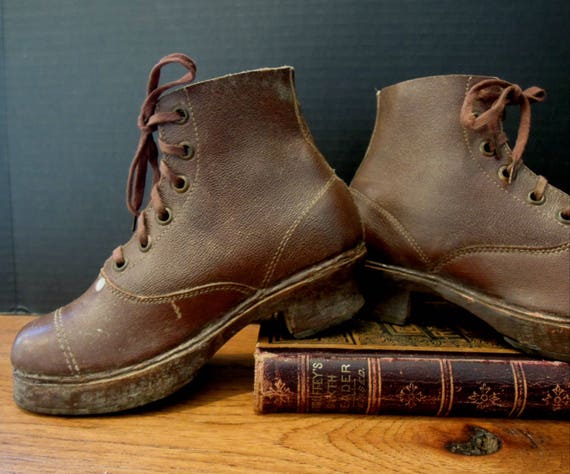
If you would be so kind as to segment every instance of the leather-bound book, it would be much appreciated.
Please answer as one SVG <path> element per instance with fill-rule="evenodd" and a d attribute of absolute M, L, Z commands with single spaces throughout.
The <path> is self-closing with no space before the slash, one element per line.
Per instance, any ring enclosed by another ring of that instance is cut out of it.
<path fill-rule="evenodd" d="M 501 340 L 499 335 L 479 320 L 451 304 L 423 300 L 414 306 L 412 323 L 402 326 L 381 322 L 372 314 L 362 314 L 348 323 L 309 339 L 295 340 L 288 333 L 281 319 L 277 317 L 262 323 L 255 353 L 255 407 L 258 412 L 312 412 L 448 416 L 570 418 L 570 363 L 531 357 L 517 351 Z"/>

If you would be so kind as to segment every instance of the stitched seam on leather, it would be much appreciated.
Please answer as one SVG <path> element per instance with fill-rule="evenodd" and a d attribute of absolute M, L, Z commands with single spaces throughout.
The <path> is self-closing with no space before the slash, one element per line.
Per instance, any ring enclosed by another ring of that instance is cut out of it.
<path fill-rule="evenodd" d="M 480 164 L 474 156 L 470 145 L 469 144 L 469 138 L 467 129 L 462 126 L 463 136 L 464 142 L 469 155 L 486 177 L 491 183 L 508 196 L 523 204 L 527 207 L 531 208 L 549 218 L 552 217 L 552 222 L 565 228 L 568 225 L 558 221 L 544 211 L 539 208 L 540 207 L 529 203 L 510 192 L 505 188 L 499 185 L 497 181 L 491 176 L 488 173 Z M 469 76 L 466 83 L 465 94 L 466 96 L 469 89 L 469 85 L 473 77 Z"/>
<path fill-rule="evenodd" d="M 295 230 L 310 211 L 323 196 L 337 179 L 336 175 L 332 175 L 316 194 L 310 202 L 305 207 L 288 229 L 282 239 L 278 247 L 271 260 L 261 285 L 262 288 L 268 284 L 271 278 L 287 244 Z"/>
<path fill-rule="evenodd" d="M 309 147 L 319 158 L 332 173 L 334 173 L 334 171 L 315 144 L 308 128 L 308 125 L 302 116 L 293 77 L 293 69 L 291 68 L 289 72 L 289 85 L 293 98 L 293 106 L 298 127 L 306 143 Z M 305 126 L 302 125 L 304 122 Z"/>
<path fill-rule="evenodd" d="M 366 150 L 363 158 L 360 164 L 357 169 L 355 174 L 353 178 L 353 182 L 358 175 L 361 170 L 365 167 L 368 160 L 373 160 L 371 153 L 371 149 L 373 145 L 377 140 L 376 136 L 380 127 L 380 111 L 382 95 L 382 90 L 376 92 L 376 113 L 374 127 Z"/>
<path fill-rule="evenodd" d="M 182 207 L 185 207 L 188 201 L 192 196 L 196 189 L 200 173 L 201 153 L 201 146 L 199 134 L 194 111 L 190 97 L 188 93 L 187 87 L 184 92 L 189 110 L 193 128 L 196 139 L 195 157 L 193 158 L 196 164 L 195 169 L 194 178 L 192 182 L 186 192 Z M 174 222 L 174 216 L 173 219 Z"/>
<path fill-rule="evenodd" d="M 318 150 L 312 140 L 307 130 L 308 125 L 303 126 L 304 121 L 301 114 L 300 110 L 297 96 L 294 85 L 293 76 L 293 70 L 290 70 L 288 76 L 289 86 L 291 90 L 292 96 L 293 107 L 295 112 L 296 120 L 299 128 L 306 142 L 313 148 L 318 152 Z"/>
<path fill-rule="evenodd" d="M 365 201 L 374 210 L 397 231 L 412 247 L 416 252 L 420 259 L 427 265 L 431 264 L 431 260 L 425 254 L 422 250 L 419 245 L 399 220 L 388 211 L 355 188 L 352 188 L 353 192 L 361 199 Z"/>
<path fill-rule="evenodd" d="M 436 273 L 440 271 L 443 267 L 448 265 L 454 261 L 463 257 L 473 255 L 485 253 L 501 253 L 505 254 L 514 253 L 521 253 L 531 255 L 544 255 L 560 253 L 570 249 L 570 242 L 555 247 L 547 248 L 517 247 L 508 247 L 486 246 L 470 247 L 459 250 L 446 257 L 434 266 L 431 272 Z"/>
<path fill-rule="evenodd" d="M 245 295 L 249 295 L 252 293 L 230 286 L 222 286 L 215 288 L 210 288 L 199 290 L 182 295 L 178 295 L 171 297 L 162 297 L 144 298 L 123 294 L 111 287 L 111 291 L 118 297 L 122 299 L 144 304 L 155 304 L 166 303 L 194 297 L 204 294 L 206 294 L 218 291 L 233 291 L 241 293 Z"/>
<path fill-rule="evenodd" d="M 70 346 L 64 330 L 61 318 L 61 308 L 54 313 L 54 324 L 59 347 L 63 354 L 68 368 L 72 374 L 80 375 L 80 370 L 76 360 L 74 356 Z"/>
<path fill-rule="evenodd" d="M 201 154 L 200 152 L 201 146 L 198 128 L 192 103 L 187 89 L 185 89 L 185 93 L 187 102 L 189 108 L 195 135 L 196 137 L 196 154 L 195 158 L 196 162 L 196 168 L 193 182 L 190 188 L 187 192 L 189 193 L 185 200 L 185 204 L 189 198 L 194 189 L 198 180 L 200 169 L 200 161 Z"/>
<path fill-rule="evenodd" d="M 157 296 L 145 296 L 133 294 L 117 287 L 115 284 L 108 279 L 103 271 L 101 271 L 102 274 L 106 279 L 109 284 L 108 289 L 118 297 L 125 300 L 146 304 L 163 303 L 168 303 L 200 295 L 218 291 L 233 291 L 241 293 L 245 295 L 250 295 L 258 290 L 252 287 L 245 287 L 245 285 L 235 284 L 225 284 L 198 289 L 192 289 L 167 295 Z"/>

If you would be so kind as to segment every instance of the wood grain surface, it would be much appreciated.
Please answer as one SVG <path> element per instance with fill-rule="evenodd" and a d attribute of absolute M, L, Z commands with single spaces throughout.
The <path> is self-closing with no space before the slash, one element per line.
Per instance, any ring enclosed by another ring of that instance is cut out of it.
<path fill-rule="evenodd" d="M 18 329 L 32 317 L 0 316 L 0 472 L 32 473 L 209 472 L 272 472 L 295 473 L 346 472 L 381 472 L 416 473 L 420 472 L 535 473 L 570 473 L 570 423 L 561 421 L 428 418 L 418 417 L 278 414 L 274 415 L 256 415 L 253 411 L 253 350 L 257 333 L 257 326 L 247 327 L 226 345 L 202 371 L 194 382 L 170 398 L 147 407 L 119 415 L 75 418 L 40 416 L 20 410 L 12 401 L 11 369 L 9 355 L 11 343 Z M 468 456 L 450 453 L 447 447 L 450 443 L 468 441 L 472 426 L 482 427 L 502 439 L 502 448 L 494 454 L 483 456 Z"/>

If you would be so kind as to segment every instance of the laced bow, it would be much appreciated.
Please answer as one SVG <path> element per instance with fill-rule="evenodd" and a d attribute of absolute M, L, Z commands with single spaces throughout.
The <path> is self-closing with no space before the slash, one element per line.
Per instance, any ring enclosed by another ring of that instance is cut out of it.
<path fill-rule="evenodd" d="M 147 96 L 142 104 L 140 113 L 138 117 L 138 126 L 141 132 L 139 143 L 130 167 L 127 181 L 126 200 L 129 211 L 135 216 L 138 240 L 143 248 L 148 245 L 148 238 L 144 216 L 140 211 L 144 195 L 148 165 L 151 165 L 153 175 L 150 202 L 158 216 L 163 216 L 166 210 L 157 187 L 161 177 L 165 176 L 170 182 L 176 183 L 179 177 L 169 169 L 167 165 L 162 162 L 158 165 L 158 149 L 164 153 L 184 156 L 186 152 L 184 146 L 165 143 L 158 137 L 158 147 L 153 138 L 153 133 L 160 124 L 179 122 L 182 117 L 178 111 L 155 112 L 156 105 L 162 93 L 171 88 L 194 81 L 196 73 L 196 66 L 194 61 L 186 55 L 179 53 L 172 53 L 162 58 L 151 70 L 147 86 Z M 188 71 L 178 79 L 159 86 L 161 69 L 170 63 L 178 63 Z M 113 251 L 112 257 L 118 267 L 125 264 L 125 260 L 120 246 Z"/>
<path fill-rule="evenodd" d="M 520 120 L 515 145 L 510 153 L 511 160 L 507 167 L 508 182 L 511 183 L 522 160 L 522 156 L 529 137 L 531 114 L 531 104 L 544 101 L 547 92 L 538 87 L 532 87 L 522 90 L 520 86 L 498 79 L 488 79 L 480 82 L 471 87 L 467 93 L 460 114 L 460 120 L 463 126 L 472 130 L 480 132 L 487 138 L 494 143 L 495 150 L 507 143 L 508 139 L 501 127 L 505 109 L 508 105 L 520 105 Z M 535 188 L 531 194 L 534 203 L 542 203 L 548 180 L 539 175 Z M 476 100 L 489 105 L 487 109 L 480 113 L 473 111 Z M 560 212 L 560 216 L 564 222 L 570 221 L 570 206 Z"/>
<path fill-rule="evenodd" d="M 136 152 L 130 167 L 127 186 L 127 207 L 133 215 L 138 216 L 144 195 L 147 167 L 150 162 L 153 172 L 153 184 L 157 183 L 160 178 L 160 173 L 157 160 L 158 151 L 152 135 L 160 124 L 179 121 L 181 117 L 176 111 L 154 113 L 157 102 L 162 93 L 171 88 L 191 81 L 195 78 L 196 68 L 194 61 L 182 53 L 173 53 L 162 58 L 153 68 L 150 73 L 147 88 L 147 96 L 142 105 L 138 120 L 138 124 L 141 134 Z M 179 63 L 189 71 L 182 77 L 158 87 L 162 67 L 171 63 Z M 164 143 L 159 138 L 159 145 L 162 151 L 167 151 Z"/>
<path fill-rule="evenodd" d="M 537 87 L 533 87 L 523 90 L 517 85 L 498 79 L 488 79 L 478 83 L 469 90 L 465 98 L 460 115 L 461 123 L 466 127 L 482 133 L 495 141 L 496 148 L 504 145 L 507 141 L 506 135 L 502 130 L 501 124 L 506 106 L 511 105 L 520 105 L 520 121 L 516 141 L 511 154 L 511 162 L 508 166 L 509 182 L 511 182 L 521 161 L 530 131 L 531 103 L 542 102 L 546 97 L 545 91 Z M 473 113 L 473 105 L 476 100 L 486 103 L 492 103 L 488 109 L 479 114 Z"/>

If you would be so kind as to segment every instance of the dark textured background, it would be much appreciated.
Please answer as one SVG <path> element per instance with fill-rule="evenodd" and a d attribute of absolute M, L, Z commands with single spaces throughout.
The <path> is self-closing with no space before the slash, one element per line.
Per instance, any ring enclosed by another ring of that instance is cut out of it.
<path fill-rule="evenodd" d="M 99 268 L 112 249 L 129 237 L 131 219 L 124 206 L 124 190 L 127 171 L 138 139 L 136 121 L 149 70 L 161 56 L 174 51 L 186 52 L 198 62 L 198 80 L 264 66 L 295 65 L 299 97 L 318 146 L 344 179 L 350 180 L 365 150 L 374 120 L 374 89 L 414 77 L 447 73 L 493 74 L 525 86 L 540 85 L 548 90 L 548 101 L 533 107 L 532 137 L 524 157 L 526 163 L 567 192 L 570 186 L 569 141 L 570 1 L 525 1 L 403 0 L 399 1 L 269 0 L 193 0 L 152 1 L 100 0 L 93 2 L 70 0 L 56 1 L 0 0 L 0 312 L 19 308 L 37 312 L 52 309 L 79 295 L 94 279 Z M 172 78 L 181 72 L 175 68 L 166 76 Z"/>

